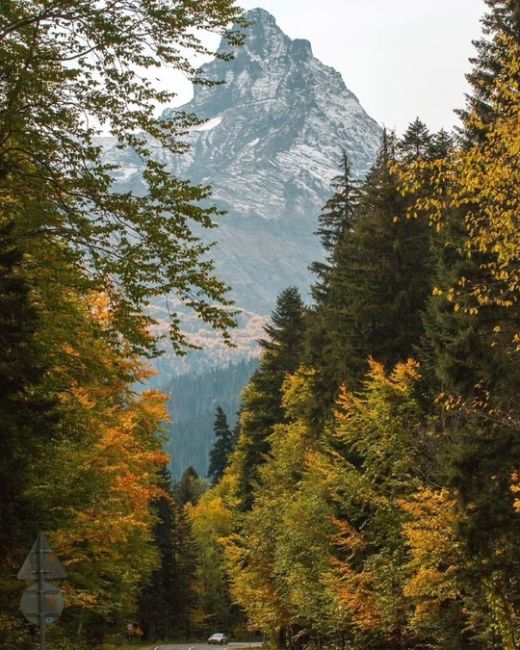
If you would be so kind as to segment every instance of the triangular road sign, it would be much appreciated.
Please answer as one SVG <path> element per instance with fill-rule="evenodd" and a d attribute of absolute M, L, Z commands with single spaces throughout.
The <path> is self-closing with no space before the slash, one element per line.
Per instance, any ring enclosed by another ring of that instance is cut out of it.
<path fill-rule="evenodd" d="M 44 616 L 44 621 L 46 625 L 51 623 L 58 619 L 62 612 L 64 604 L 61 592 L 57 587 L 44 581 L 41 586 L 37 584 L 32 585 L 25 590 L 22 596 L 20 608 L 26 618 L 32 623 L 36 625 L 40 624 L 40 614 Z"/>
<path fill-rule="evenodd" d="M 34 543 L 26 559 L 17 576 L 18 580 L 35 580 L 38 576 L 38 569 L 43 572 L 45 579 L 49 581 L 63 579 L 67 577 L 65 569 L 55 554 L 50 547 L 49 543 L 43 533 L 39 533 L 38 537 Z M 40 565 L 38 556 L 40 552 Z"/>

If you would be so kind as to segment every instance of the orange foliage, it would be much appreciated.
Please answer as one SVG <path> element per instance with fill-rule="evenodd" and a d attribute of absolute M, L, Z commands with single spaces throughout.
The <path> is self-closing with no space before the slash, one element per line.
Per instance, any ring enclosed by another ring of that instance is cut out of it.
<path fill-rule="evenodd" d="M 370 571 L 358 572 L 352 569 L 349 561 L 353 559 L 365 549 L 365 543 L 362 534 L 347 522 L 335 519 L 333 520 L 339 530 L 336 540 L 337 545 L 343 552 L 348 553 L 348 561 L 332 560 L 337 569 L 336 589 L 340 600 L 349 613 L 354 624 L 363 629 L 377 629 L 381 621 L 374 592 L 375 575 Z"/>
<path fill-rule="evenodd" d="M 512 475 L 511 480 L 512 478 L 511 492 L 515 495 L 514 503 L 514 507 L 516 511 L 520 514 L 520 475 L 516 470 Z"/>
<path fill-rule="evenodd" d="M 62 389 L 59 393 L 67 436 L 56 443 L 53 457 L 40 474 L 46 476 L 46 483 L 38 486 L 42 499 L 53 498 L 50 508 L 56 512 L 60 522 L 50 534 L 57 551 L 67 565 L 70 579 L 65 589 L 68 605 L 109 611 L 122 606 L 118 599 L 133 598 L 135 587 L 152 567 L 155 555 L 149 543 L 154 520 L 150 504 L 161 495 L 158 476 L 169 459 L 162 449 L 161 425 L 168 419 L 165 395 L 152 390 L 136 394 L 133 385 L 149 376 L 149 372 L 138 359 L 129 355 L 124 342 L 102 334 L 110 323 L 110 311 L 106 297 L 97 293 L 88 297 L 88 302 L 70 301 L 71 319 L 83 323 L 81 332 L 62 347 L 55 376 Z"/>

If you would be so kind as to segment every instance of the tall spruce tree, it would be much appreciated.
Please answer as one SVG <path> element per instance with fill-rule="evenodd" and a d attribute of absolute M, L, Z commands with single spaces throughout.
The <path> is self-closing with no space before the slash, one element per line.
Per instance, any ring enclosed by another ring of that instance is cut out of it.
<path fill-rule="evenodd" d="M 183 473 L 179 482 L 176 484 L 174 492 L 182 505 L 198 503 L 202 495 L 207 490 L 207 484 L 198 474 L 194 468 L 190 466 Z"/>
<path fill-rule="evenodd" d="M 347 155 L 343 150 L 340 172 L 331 182 L 331 187 L 334 191 L 331 197 L 326 203 L 318 218 L 319 226 L 316 232 L 326 253 L 326 258 L 324 262 L 314 262 L 309 269 L 316 275 L 317 280 L 312 287 L 313 298 L 317 301 L 323 299 L 327 289 L 327 276 L 331 269 L 333 253 L 339 240 L 343 238 L 345 234 L 353 229 L 355 212 L 358 200 L 358 185 L 352 178 L 351 166 Z"/>
<path fill-rule="evenodd" d="M 320 393 L 317 400 L 318 406 L 326 411 L 334 402 L 340 385 L 346 383 L 351 389 L 358 389 L 371 355 L 388 369 L 409 357 L 422 335 L 421 311 L 424 307 L 431 288 L 432 267 L 430 252 L 430 232 L 426 223 L 407 218 L 406 212 L 410 199 L 401 196 L 398 179 L 391 168 L 397 156 L 415 160 L 430 149 L 431 136 L 424 125 L 417 119 L 397 144 L 392 134 L 385 134 L 380 152 L 374 167 L 360 189 L 350 227 L 343 231 L 335 244 L 326 277 L 326 290 L 321 290 L 315 309 L 315 318 L 310 327 L 306 348 L 308 361 L 318 369 L 319 375 L 316 384 Z"/>
<path fill-rule="evenodd" d="M 417 117 L 408 127 L 406 131 L 398 141 L 396 147 L 398 155 L 405 161 L 416 161 L 421 159 L 428 158 L 433 138 L 426 125 Z"/>
<path fill-rule="evenodd" d="M 319 237 L 325 253 L 325 260 L 313 263 L 309 269 L 316 275 L 316 280 L 310 289 L 316 305 L 309 313 L 304 342 L 304 355 L 306 363 L 317 368 L 323 366 L 323 361 L 330 352 L 330 330 L 325 313 L 334 302 L 335 296 L 332 287 L 331 276 L 337 264 L 336 251 L 340 241 L 346 241 L 352 238 L 359 199 L 359 187 L 352 178 L 350 161 L 343 151 L 340 173 L 332 180 L 331 187 L 333 193 L 318 217 L 319 227 L 315 234 Z M 329 371 L 320 372 L 316 380 L 316 389 L 320 394 L 320 398 L 317 402 L 316 419 L 322 414 L 322 406 L 329 405 L 333 401 L 337 383 Z"/>
<path fill-rule="evenodd" d="M 212 485 L 216 485 L 222 477 L 227 466 L 231 455 L 235 447 L 236 438 L 234 433 L 229 427 L 226 415 L 220 406 L 216 409 L 213 433 L 216 439 L 215 443 L 210 452 L 208 476 Z"/>
<path fill-rule="evenodd" d="M 153 532 L 153 542 L 159 556 L 158 568 L 153 572 L 140 595 L 138 609 L 138 619 L 146 639 L 150 640 L 178 638 L 189 635 L 191 615 L 196 603 L 196 598 L 193 590 L 196 568 L 196 554 L 195 543 L 191 535 L 190 527 L 181 504 L 173 492 L 170 476 L 166 468 L 163 472 L 161 487 L 164 493 L 153 505 L 157 519 Z"/>
<path fill-rule="evenodd" d="M 471 87 L 471 92 L 466 95 L 466 107 L 457 111 L 463 121 L 463 127 L 460 131 L 460 136 L 467 147 L 473 142 L 485 142 L 485 135 L 501 110 L 496 103 L 496 94 L 497 82 L 504 77 L 507 67 L 504 57 L 504 48 L 507 42 L 518 45 L 520 38 L 520 7 L 517 0 L 485 0 L 488 10 L 482 20 L 484 36 L 473 43 L 477 51 L 476 56 L 470 59 L 472 70 L 466 75 Z"/>
<path fill-rule="evenodd" d="M 305 321 L 304 305 L 296 287 L 288 287 L 278 297 L 276 307 L 272 315 L 270 323 L 265 326 L 265 331 L 269 338 L 259 340 L 263 353 L 258 369 L 242 394 L 242 407 L 240 413 L 240 432 L 232 462 L 233 472 L 238 476 L 239 496 L 244 507 L 250 507 L 252 500 L 251 489 L 257 478 L 258 467 L 263 463 L 270 448 L 269 438 L 275 425 L 284 421 L 285 416 L 281 404 L 283 383 L 287 375 L 295 371 L 301 359 Z"/>

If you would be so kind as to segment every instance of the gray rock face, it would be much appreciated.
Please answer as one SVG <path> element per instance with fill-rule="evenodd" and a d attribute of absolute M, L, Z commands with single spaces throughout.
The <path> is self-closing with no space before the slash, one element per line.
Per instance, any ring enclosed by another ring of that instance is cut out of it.
<path fill-rule="evenodd" d="M 279 291 L 290 285 L 297 285 L 306 295 L 312 279 L 307 266 L 322 255 L 320 244 L 314 234 L 320 209 L 330 195 L 330 181 L 336 175 L 343 150 L 347 152 L 356 176 L 361 177 L 369 170 L 380 142 L 381 128 L 364 110 L 353 93 L 348 90 L 340 74 L 316 59 L 307 40 L 291 40 L 278 26 L 273 16 L 261 9 L 254 9 L 245 15 L 254 24 L 248 30 L 245 45 L 235 50 L 233 62 L 215 60 L 203 66 L 206 77 L 225 82 L 217 86 L 195 86 L 193 99 L 182 108 L 165 110 L 162 118 L 167 119 L 177 110 L 192 112 L 208 121 L 189 134 L 190 152 L 182 157 L 156 152 L 172 172 L 195 182 L 212 185 L 214 203 L 229 213 L 221 219 L 219 229 L 209 234 L 219 242 L 213 251 L 219 275 L 231 286 L 238 306 L 254 314 L 269 315 Z M 118 186 L 138 190 L 141 186 L 139 161 L 114 149 L 106 153 L 112 157 L 121 156 L 121 169 L 116 176 Z"/>
<path fill-rule="evenodd" d="M 261 217 L 270 221 L 316 220 L 316 215 L 329 193 L 329 182 L 336 172 L 342 149 L 346 150 L 358 175 L 366 174 L 372 162 L 381 136 L 380 127 L 368 116 L 355 97 L 346 87 L 339 73 L 313 58 L 310 42 L 303 40 L 292 40 L 282 32 L 271 15 L 258 8 L 245 14 L 253 23 L 243 47 L 236 50 L 234 62 L 214 61 L 203 67 L 209 79 L 226 81 L 220 87 L 196 87 L 193 100 L 182 108 L 208 120 L 201 130 L 193 134 L 192 155 L 179 161 L 176 170 L 198 182 L 210 183 L 214 189 L 214 198 L 234 215 L 249 218 Z"/>

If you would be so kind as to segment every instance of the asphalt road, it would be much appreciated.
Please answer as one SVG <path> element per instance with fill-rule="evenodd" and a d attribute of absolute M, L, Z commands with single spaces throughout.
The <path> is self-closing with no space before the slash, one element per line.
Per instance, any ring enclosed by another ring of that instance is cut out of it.
<path fill-rule="evenodd" d="M 222 650 L 237 650 L 240 648 L 244 648 L 244 650 L 249 650 L 249 648 L 258 648 L 263 644 L 255 642 L 251 643 L 247 641 L 233 641 L 225 645 L 210 645 L 207 643 L 173 643 L 169 645 L 161 645 L 155 646 L 154 650 L 215 650 L 215 648 L 219 648 Z"/>

